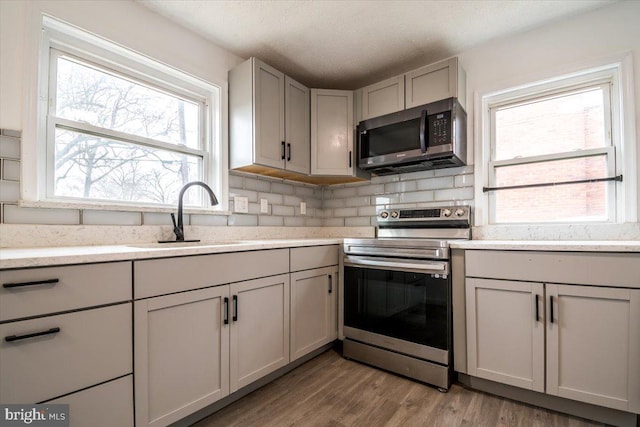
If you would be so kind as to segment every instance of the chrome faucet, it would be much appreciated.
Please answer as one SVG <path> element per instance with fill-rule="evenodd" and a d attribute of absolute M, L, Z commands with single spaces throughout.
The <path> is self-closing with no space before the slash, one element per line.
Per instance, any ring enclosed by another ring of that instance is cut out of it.
<path fill-rule="evenodd" d="M 206 183 L 199 181 L 193 181 L 184 185 L 179 194 L 178 213 L 178 220 L 176 225 L 175 215 L 171 212 L 171 217 L 174 228 L 173 230 L 176 236 L 175 242 L 198 242 L 201 240 L 185 240 L 184 236 L 183 217 L 183 197 L 186 190 L 190 187 L 196 185 L 203 187 L 206 190 L 210 197 L 211 205 L 214 206 L 218 204 L 218 200 L 210 187 Z M 166 243 L 173 242 L 175 241 L 158 241 L 161 243 Z"/>

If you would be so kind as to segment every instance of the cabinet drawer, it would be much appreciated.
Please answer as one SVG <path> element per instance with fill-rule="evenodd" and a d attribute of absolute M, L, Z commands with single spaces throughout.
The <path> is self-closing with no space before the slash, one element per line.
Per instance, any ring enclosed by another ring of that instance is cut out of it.
<path fill-rule="evenodd" d="M 52 404 L 69 404 L 69 427 L 82 427 L 86 426 L 97 427 L 133 427 L 133 384 L 132 374 L 127 376 L 57 399 L 46 402 Z"/>
<path fill-rule="evenodd" d="M 132 372 L 132 313 L 131 302 L 112 306 L 4 324 L 0 325 L 0 403 L 37 403 L 118 377 Z M 60 332 L 7 342 L 6 337 L 19 336 L 54 330 L 58 327 Z"/>
<path fill-rule="evenodd" d="M 277 249 L 248 252 L 240 252 L 166 259 L 147 260 L 135 262 L 135 282 L 134 297 L 138 299 L 189 290 L 280 274 L 289 273 L 289 266 L 288 249 Z"/>
<path fill-rule="evenodd" d="M 292 248 L 290 253 L 291 261 L 290 263 L 292 272 L 297 271 L 318 268 L 339 264 L 338 253 L 338 245 L 327 245 L 325 246 L 316 246 Z"/>
<path fill-rule="evenodd" d="M 98 264 L 0 271 L 0 321 L 58 312 L 130 300 L 132 296 L 131 285 L 131 262 L 120 262 L 116 263 Z"/>

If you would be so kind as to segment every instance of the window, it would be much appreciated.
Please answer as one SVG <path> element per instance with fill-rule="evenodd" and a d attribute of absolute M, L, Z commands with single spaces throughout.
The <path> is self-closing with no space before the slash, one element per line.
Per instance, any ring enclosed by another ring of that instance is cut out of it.
<path fill-rule="evenodd" d="M 219 196 L 221 175 L 214 172 L 221 158 L 219 151 L 219 88 L 94 36 L 69 28 L 64 24 L 44 18 L 45 53 L 48 74 L 44 88 L 48 102 L 41 117 L 46 135 L 46 171 L 43 175 L 42 192 L 45 200 L 73 201 L 126 205 L 177 206 L 179 190 L 189 181 L 207 181 Z M 205 199 L 201 191 L 188 191 L 183 199 L 186 206 L 204 206 Z"/>
<path fill-rule="evenodd" d="M 561 222 L 565 223 L 616 222 L 623 197 L 619 187 L 622 167 L 616 160 L 621 147 L 618 101 L 616 68 L 609 68 L 516 89 L 485 97 L 485 137 L 488 141 L 487 164 L 483 191 L 488 211 L 487 224 L 497 224 Z"/>

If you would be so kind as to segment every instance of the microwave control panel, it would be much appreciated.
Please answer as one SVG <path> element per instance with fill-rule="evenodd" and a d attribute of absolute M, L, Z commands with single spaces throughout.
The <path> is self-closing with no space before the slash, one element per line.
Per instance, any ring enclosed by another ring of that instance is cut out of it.
<path fill-rule="evenodd" d="M 445 112 L 439 113 L 428 116 L 428 124 L 429 134 L 428 138 L 430 147 L 431 146 L 452 144 L 452 130 L 451 111 L 447 111 Z"/>

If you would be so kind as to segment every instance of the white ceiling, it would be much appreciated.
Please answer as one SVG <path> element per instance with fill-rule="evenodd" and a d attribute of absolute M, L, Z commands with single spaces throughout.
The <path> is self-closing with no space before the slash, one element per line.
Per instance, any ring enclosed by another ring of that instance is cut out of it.
<path fill-rule="evenodd" d="M 141 4 L 201 34 L 227 50 L 243 58 L 255 56 L 310 87 L 354 89 L 456 54 L 491 39 L 521 32 L 561 19 L 610 4 L 611 0 L 348 0 L 306 0 L 136 0 Z"/>

